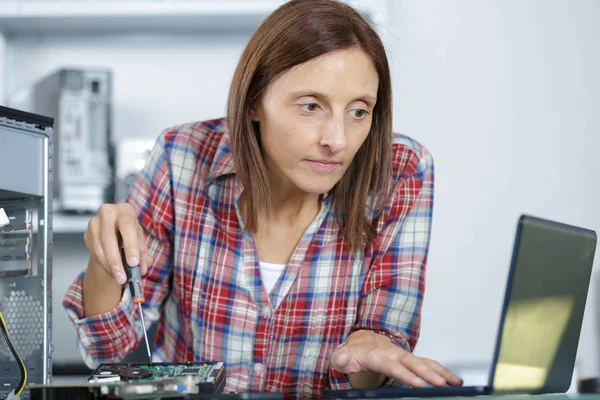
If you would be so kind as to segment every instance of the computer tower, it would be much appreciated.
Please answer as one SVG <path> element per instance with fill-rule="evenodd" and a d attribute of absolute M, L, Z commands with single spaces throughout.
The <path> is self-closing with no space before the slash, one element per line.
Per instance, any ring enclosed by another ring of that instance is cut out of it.
<path fill-rule="evenodd" d="M 37 82 L 33 87 L 31 103 L 33 107 L 32 112 L 55 118 L 54 133 L 54 144 L 56 156 L 54 162 L 55 178 L 54 203 L 57 210 L 69 212 L 95 213 L 101 204 L 114 201 L 114 158 L 113 154 L 111 120 L 112 86 L 112 72 L 107 69 L 84 69 L 66 68 L 61 69 Z"/>
<path fill-rule="evenodd" d="M 28 384 L 46 384 L 50 382 L 52 371 L 52 315 L 51 311 L 52 243 L 52 167 L 53 154 L 52 137 L 53 119 L 0 106 L 0 141 L 2 148 L 0 155 L 0 311 L 13 344 L 26 369 Z M 0 400 L 17 388 L 20 382 L 21 370 L 4 337 L 0 334 Z"/>

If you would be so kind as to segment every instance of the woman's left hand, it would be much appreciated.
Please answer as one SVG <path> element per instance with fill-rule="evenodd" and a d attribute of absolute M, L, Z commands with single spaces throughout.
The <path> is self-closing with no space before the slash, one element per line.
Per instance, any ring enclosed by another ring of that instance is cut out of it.
<path fill-rule="evenodd" d="M 360 375 L 370 376 L 371 381 L 374 373 L 379 373 L 386 377 L 392 378 L 414 387 L 422 387 L 427 383 L 433 386 L 461 386 L 463 381 L 437 362 L 429 359 L 416 356 L 394 344 L 385 336 L 367 330 L 358 330 L 350 335 L 343 346 L 339 347 L 331 356 L 332 366 L 338 371 L 347 374 L 351 382 L 364 382 L 364 380 L 356 377 Z M 384 378 L 379 376 L 377 387 L 381 384 Z"/>

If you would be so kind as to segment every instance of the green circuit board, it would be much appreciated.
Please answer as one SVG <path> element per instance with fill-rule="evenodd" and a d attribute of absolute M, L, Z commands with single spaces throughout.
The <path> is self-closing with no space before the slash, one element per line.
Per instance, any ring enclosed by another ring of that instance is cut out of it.
<path fill-rule="evenodd" d="M 197 377 L 204 380 L 210 376 L 214 368 L 214 364 L 204 364 L 202 365 L 189 366 L 187 365 L 135 365 L 132 367 L 137 369 L 151 371 L 152 375 L 149 377 L 137 379 L 139 381 L 157 380 L 166 379 L 170 379 L 182 376 L 190 376 Z"/>
<path fill-rule="evenodd" d="M 102 364 L 88 377 L 88 382 L 104 382 L 108 383 L 113 382 L 139 382 L 158 381 L 183 377 L 192 377 L 196 382 L 203 383 L 211 383 L 222 379 L 224 372 L 224 366 L 222 362 L 188 362 L 184 363 L 163 363 L 143 364 L 139 363 L 133 364 Z"/>

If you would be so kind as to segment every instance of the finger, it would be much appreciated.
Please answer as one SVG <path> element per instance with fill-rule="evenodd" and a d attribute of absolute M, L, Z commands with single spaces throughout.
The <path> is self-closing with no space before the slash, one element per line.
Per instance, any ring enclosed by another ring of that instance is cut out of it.
<path fill-rule="evenodd" d="M 137 222 L 134 218 L 127 216 L 117 218 L 117 225 L 121 238 L 127 264 L 132 267 L 137 267 L 140 263 L 140 259 L 138 237 Z"/>
<path fill-rule="evenodd" d="M 427 364 L 447 381 L 450 385 L 455 386 L 462 386 L 463 380 L 447 369 L 434 360 L 428 359 L 424 359 Z"/>
<path fill-rule="evenodd" d="M 447 383 L 445 378 L 434 369 L 422 358 L 416 356 L 411 353 L 404 355 L 402 364 L 416 375 L 428 383 L 434 386 L 443 386 Z"/>
<path fill-rule="evenodd" d="M 414 387 L 423 387 L 425 383 L 421 378 L 406 366 L 406 357 L 412 354 L 394 346 L 392 350 L 397 350 L 395 351 L 377 351 L 372 353 L 372 357 L 369 357 L 365 364 L 368 370 L 380 373 L 390 378 L 397 380 Z"/>
<path fill-rule="evenodd" d="M 400 381 L 413 387 L 424 387 L 424 381 L 418 376 L 413 372 L 400 363 L 396 362 L 391 363 L 387 363 L 385 368 L 381 372 L 386 376 L 393 379 Z"/>
<path fill-rule="evenodd" d="M 138 246 L 140 258 L 140 263 L 141 275 L 145 275 L 148 269 L 151 264 L 152 260 L 147 247 L 142 227 L 138 223 L 137 228 Z"/>
<path fill-rule="evenodd" d="M 151 268 L 153 264 L 153 260 L 152 256 L 148 253 L 147 257 L 146 258 L 147 271 Z"/>
<path fill-rule="evenodd" d="M 99 232 L 99 222 L 97 218 L 92 218 L 88 223 L 88 227 L 84 235 L 84 241 L 87 247 L 90 252 L 91 257 L 95 260 L 97 265 L 101 267 L 107 274 L 112 275 L 111 272 L 110 267 L 104 253 L 100 239 Z"/>
<path fill-rule="evenodd" d="M 112 275 L 116 282 L 123 285 L 127 279 L 123 267 L 120 254 L 120 250 L 117 238 L 116 221 L 116 214 L 113 208 L 104 207 L 99 214 L 100 220 L 100 233 L 99 231 L 101 245 Z"/>
<path fill-rule="evenodd" d="M 331 363 L 334 369 L 340 372 L 346 373 L 355 372 L 359 372 L 358 370 L 354 370 L 349 367 L 351 363 L 352 358 L 352 354 L 344 349 L 338 348 L 331 356 Z"/>

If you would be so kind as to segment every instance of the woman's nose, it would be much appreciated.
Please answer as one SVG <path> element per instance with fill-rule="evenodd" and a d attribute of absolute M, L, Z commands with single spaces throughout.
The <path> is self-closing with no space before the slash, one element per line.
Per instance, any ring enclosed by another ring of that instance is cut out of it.
<path fill-rule="evenodd" d="M 332 153 L 336 154 L 342 151 L 346 148 L 347 141 L 346 134 L 346 130 L 344 122 L 343 117 L 341 118 L 333 118 L 328 122 L 324 132 L 321 138 L 321 145 L 329 147 Z"/>

